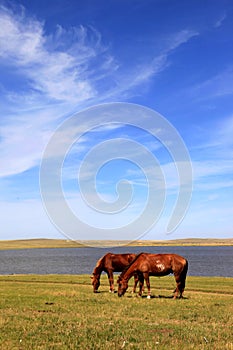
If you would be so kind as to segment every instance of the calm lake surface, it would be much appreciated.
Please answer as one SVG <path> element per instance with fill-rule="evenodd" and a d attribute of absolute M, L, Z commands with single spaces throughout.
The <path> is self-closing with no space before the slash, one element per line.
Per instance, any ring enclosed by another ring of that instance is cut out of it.
<path fill-rule="evenodd" d="M 138 253 L 142 251 L 150 253 L 176 253 L 188 259 L 189 263 L 189 268 L 188 275 L 193 276 L 214 276 L 233 277 L 233 247 L 218 246 L 210 247 L 178 247 L 122 247 L 109 249 L 93 248 L 86 248 L 34 249 L 8 250 L 0 251 L 0 275 L 17 274 L 91 274 L 98 259 L 106 253 L 110 251 L 114 253 Z"/>

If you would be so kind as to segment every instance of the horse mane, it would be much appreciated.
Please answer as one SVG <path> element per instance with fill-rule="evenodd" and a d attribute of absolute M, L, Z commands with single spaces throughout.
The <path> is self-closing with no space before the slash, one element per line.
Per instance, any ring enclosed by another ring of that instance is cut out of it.
<path fill-rule="evenodd" d="M 143 254 L 145 253 L 142 252 L 138 254 L 137 254 L 135 258 L 129 263 L 130 264 L 126 266 L 123 270 L 118 279 L 122 279 L 124 276 L 124 275 L 128 270 L 133 263 Z"/>
<path fill-rule="evenodd" d="M 93 275 L 98 274 L 100 274 L 103 270 L 103 266 L 104 260 L 107 254 L 110 254 L 108 253 L 106 254 L 100 258 L 97 262 L 95 267 L 93 271 Z"/>

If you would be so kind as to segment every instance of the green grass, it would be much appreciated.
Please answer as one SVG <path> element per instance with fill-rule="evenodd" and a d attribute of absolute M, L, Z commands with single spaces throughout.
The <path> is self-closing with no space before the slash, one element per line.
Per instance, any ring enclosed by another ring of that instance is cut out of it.
<path fill-rule="evenodd" d="M 233 296 L 232 292 L 233 278 L 188 277 L 184 300 L 174 300 L 170 298 L 172 290 L 175 286 L 173 276 L 158 278 L 151 278 L 152 293 L 155 297 L 149 300 L 145 297 L 139 298 L 130 293 L 131 286 L 124 297 L 118 298 L 117 294 L 109 294 L 106 274 L 101 277 L 100 293 L 94 295 L 90 281 L 90 277 L 86 275 L 75 276 L 69 275 L 13 275 L 9 276 L 0 276 L 0 349 L 19 349 L 23 350 L 44 349 L 91 349 L 95 350 L 100 349 L 110 350 L 117 349 L 183 349 L 233 349 L 232 332 Z"/>

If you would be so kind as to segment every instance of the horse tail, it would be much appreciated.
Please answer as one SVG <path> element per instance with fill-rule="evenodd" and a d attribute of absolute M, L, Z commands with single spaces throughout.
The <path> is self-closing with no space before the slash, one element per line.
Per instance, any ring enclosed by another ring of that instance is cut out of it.
<path fill-rule="evenodd" d="M 185 274 L 187 274 L 188 268 L 188 261 L 189 260 L 185 259 L 186 260 L 185 269 Z"/>
<path fill-rule="evenodd" d="M 183 269 L 181 273 L 181 281 L 182 287 L 181 285 L 182 292 L 184 291 L 185 287 L 186 280 L 186 276 L 188 271 L 188 261 L 187 259 L 183 259 L 186 261 L 184 261 L 184 265 Z"/>

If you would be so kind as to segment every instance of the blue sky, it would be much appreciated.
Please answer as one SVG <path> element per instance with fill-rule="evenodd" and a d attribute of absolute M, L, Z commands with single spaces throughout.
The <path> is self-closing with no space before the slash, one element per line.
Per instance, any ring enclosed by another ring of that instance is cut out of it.
<path fill-rule="evenodd" d="M 0 174 L 1 197 L 0 202 L 1 224 L 0 239 L 15 239 L 40 237 L 61 238 L 66 237 L 50 222 L 41 199 L 40 178 L 40 167 L 45 148 L 57 128 L 74 114 L 92 106 L 112 102 L 123 102 L 141 105 L 156 111 L 169 121 L 178 132 L 185 143 L 191 157 L 193 173 L 193 191 L 189 209 L 177 229 L 171 235 L 166 235 L 166 227 L 172 207 L 176 201 L 178 184 L 172 159 L 157 140 L 147 133 L 122 125 L 96 129 L 86 134 L 74 145 L 64 161 L 64 175 L 63 184 L 66 199 L 74 212 L 92 225 L 100 226 L 104 219 L 96 212 L 84 207 L 77 179 L 78 167 L 84 156 L 100 142 L 121 137 L 133 139 L 149 148 L 157 158 L 166 180 L 167 196 L 163 211 L 158 221 L 143 238 L 148 239 L 170 239 L 192 237 L 213 237 L 224 238 L 233 237 L 233 160 L 233 83 L 233 5 L 232 1 L 199 1 L 138 0 L 80 1 L 0 1 L 0 149 L 1 153 Z M 131 210 L 124 216 L 123 210 L 120 223 L 124 224 L 126 219 L 133 220 L 132 215 L 140 211 L 147 195 L 144 191 L 146 180 L 140 169 L 129 161 L 118 159 L 102 167 L 97 177 L 97 193 L 109 202 L 116 200 L 116 183 L 125 175 L 134 187 L 135 198 L 131 201 Z M 106 225 L 119 223 L 116 217 L 110 216 Z M 65 140 L 66 135 L 62 134 L 61 141 Z M 80 237 L 87 233 L 81 232 Z"/>

